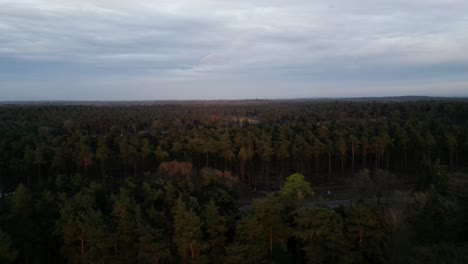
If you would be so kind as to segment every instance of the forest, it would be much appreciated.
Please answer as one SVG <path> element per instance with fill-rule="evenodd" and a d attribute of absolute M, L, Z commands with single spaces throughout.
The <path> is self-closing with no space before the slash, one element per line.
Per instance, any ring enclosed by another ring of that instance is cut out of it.
<path fill-rule="evenodd" d="M 468 101 L 436 99 L 407 101 L 381 100 L 273 100 L 174 102 L 160 103 L 64 104 L 2 104 L 0 110 L 0 263 L 311 263 L 468 263 Z M 333 206 L 337 200 L 345 202 Z"/>

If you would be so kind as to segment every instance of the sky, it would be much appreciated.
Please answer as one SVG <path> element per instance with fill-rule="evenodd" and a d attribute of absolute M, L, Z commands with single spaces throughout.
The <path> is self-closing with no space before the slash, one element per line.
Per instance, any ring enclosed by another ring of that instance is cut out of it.
<path fill-rule="evenodd" d="M 468 96 L 468 0 L 260 0 L 132 0 L 0 0 L 0 101 L 33 100 L 146 100 L 221 99 L 349 97 L 415 95 L 442 96 Z"/>

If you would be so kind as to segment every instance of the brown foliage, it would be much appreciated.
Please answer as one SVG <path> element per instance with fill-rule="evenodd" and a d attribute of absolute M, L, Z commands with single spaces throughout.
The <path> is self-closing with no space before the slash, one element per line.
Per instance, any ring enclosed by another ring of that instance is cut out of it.
<path fill-rule="evenodd" d="M 174 160 L 175 161 L 166 162 L 162 162 L 157 170 L 161 173 L 167 174 L 171 176 L 177 176 L 175 175 L 186 176 L 190 176 L 192 172 L 192 163 L 188 162 L 181 162 Z"/>

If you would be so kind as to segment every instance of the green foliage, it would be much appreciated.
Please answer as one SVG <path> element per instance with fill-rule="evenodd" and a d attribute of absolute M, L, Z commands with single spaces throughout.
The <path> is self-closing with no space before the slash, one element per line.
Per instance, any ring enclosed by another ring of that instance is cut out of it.
<path fill-rule="evenodd" d="M 271 261 L 273 257 L 273 248 L 276 246 L 280 246 L 286 243 L 286 240 L 288 235 L 288 231 L 283 221 L 281 213 L 281 209 L 282 205 L 280 201 L 275 195 L 269 194 L 265 198 L 254 200 L 252 207 L 253 207 L 253 212 L 255 216 L 261 224 L 262 229 L 262 236 L 267 242 L 269 246 L 268 250 L 270 259 Z"/>
<path fill-rule="evenodd" d="M 113 196 L 112 199 L 114 202 L 112 213 L 114 222 L 114 227 L 113 232 L 114 236 L 113 243 L 115 256 L 113 260 L 114 262 L 127 263 L 131 262 L 135 259 L 136 253 L 135 243 L 136 241 L 136 231 L 135 214 L 134 210 L 136 205 L 131 196 L 129 191 L 123 188 L 121 188 L 118 196 Z"/>
<path fill-rule="evenodd" d="M 168 236 L 164 224 L 167 220 L 164 215 L 158 212 L 152 213 L 152 217 L 145 221 L 143 216 L 143 212 L 140 207 L 136 207 L 136 221 L 137 227 L 135 232 L 138 237 L 138 249 L 137 258 L 139 263 L 158 263 L 167 261 L 171 259 L 170 245 L 167 238 Z"/>
<path fill-rule="evenodd" d="M 412 213 L 409 218 L 413 228 L 416 240 L 424 244 L 430 244 L 439 241 L 445 241 L 450 235 L 449 229 L 452 224 L 451 221 L 454 213 L 453 204 L 443 196 L 439 194 L 433 185 L 426 193 L 417 193 L 411 205 Z"/>
<path fill-rule="evenodd" d="M 429 246 L 417 246 L 413 251 L 409 259 L 409 263 L 414 264 L 461 264 L 468 263 L 468 247 L 460 247 L 454 244 L 440 243 L 442 244 L 436 244 Z"/>
<path fill-rule="evenodd" d="M 302 245 L 302 249 L 306 256 L 309 263 L 346 263 L 350 261 L 348 253 L 349 247 L 346 242 L 346 238 L 344 232 L 344 225 L 343 221 L 337 213 L 327 208 L 313 207 L 315 208 L 304 208 L 300 209 L 295 220 L 296 227 L 294 233 Z"/>
<path fill-rule="evenodd" d="M 281 190 L 280 196 L 282 200 L 289 201 L 302 201 L 314 195 L 314 193 L 309 183 L 305 179 L 303 175 L 298 173 L 288 176 L 284 185 Z"/>
<path fill-rule="evenodd" d="M 192 261 L 198 261 L 200 258 L 201 252 L 204 246 L 204 243 L 202 239 L 202 222 L 200 218 L 197 214 L 192 208 L 188 208 L 182 199 L 182 195 L 178 197 L 175 207 L 173 211 L 174 227 L 174 241 L 177 246 L 179 255 L 183 262 Z"/>
<path fill-rule="evenodd" d="M 436 164 L 432 172 L 433 176 L 432 177 L 435 189 L 437 192 L 443 195 L 450 195 L 453 191 L 452 180 L 448 175 L 446 166 L 442 166 L 437 163 Z"/>
<path fill-rule="evenodd" d="M 72 198 L 62 197 L 60 207 L 60 218 L 57 226 L 59 234 L 61 234 L 63 241 L 63 253 L 71 264 L 76 262 L 83 263 L 105 261 L 108 257 L 107 249 L 110 248 L 109 239 L 102 214 L 96 207 L 95 199 L 89 194 L 81 192 Z"/>
<path fill-rule="evenodd" d="M 32 191 L 21 183 L 16 189 L 14 194 L 11 198 L 11 207 L 10 224 L 11 228 L 6 229 L 9 231 L 15 247 L 18 251 L 18 259 L 22 261 L 30 258 L 35 248 L 34 238 L 35 234 L 34 209 L 34 203 Z"/>
<path fill-rule="evenodd" d="M 348 179 L 348 185 L 349 187 L 353 192 L 356 197 L 362 200 L 371 197 L 376 194 L 376 188 L 375 183 L 372 179 L 370 174 L 370 170 L 366 169 L 364 169 L 356 174 L 353 178 Z"/>
<path fill-rule="evenodd" d="M 113 105 L 105 106 L 2 106 L 0 133 L 0 210 L 0 253 L 1 263 L 166 263 L 190 262 L 211 263 L 305 263 L 309 262 L 328 263 L 465 263 L 466 255 L 468 217 L 466 188 L 453 172 L 467 166 L 468 132 L 466 124 L 468 109 L 466 102 L 312 102 L 255 102 L 243 104 L 178 104 L 134 106 Z M 314 207 L 302 202 L 314 194 L 305 178 L 313 180 L 314 185 L 340 183 L 346 178 L 362 203 L 336 208 Z M 402 196 L 391 196 L 392 190 L 404 183 L 405 188 L 415 182 L 418 175 L 422 175 L 418 193 L 412 194 L 413 200 L 407 207 Z M 285 183 L 279 196 L 270 195 L 245 206 L 252 199 Z M 369 198 L 375 196 L 385 202 L 376 204 Z M 295 172 L 302 173 L 291 175 L 286 181 L 283 177 Z M 427 173 L 422 173 L 423 164 L 427 167 Z"/>
<path fill-rule="evenodd" d="M 388 171 L 380 169 L 377 169 L 375 172 L 374 181 L 376 190 L 376 194 L 378 198 L 381 198 L 386 199 L 390 197 L 392 192 L 395 188 L 397 184 L 397 180 L 396 176 Z"/>
<path fill-rule="evenodd" d="M 368 199 L 374 197 L 385 200 L 389 198 L 397 183 L 396 176 L 388 171 L 381 169 L 377 169 L 372 172 L 368 169 L 365 169 L 358 172 L 353 178 L 348 178 L 347 183 L 348 187 L 352 190 L 354 194 L 358 199 L 363 200 Z"/>
<path fill-rule="evenodd" d="M 384 248 L 386 237 L 385 229 L 383 225 L 382 217 L 379 213 L 378 209 L 375 205 L 367 206 L 361 204 L 360 204 L 347 208 L 345 219 L 345 233 L 348 238 L 350 244 L 351 254 L 354 258 L 355 262 L 360 263 L 380 263 L 384 261 Z"/>
<path fill-rule="evenodd" d="M 266 263 L 268 259 L 268 240 L 265 239 L 264 234 L 264 227 L 257 217 L 251 213 L 242 217 L 236 224 L 236 242 L 227 248 L 227 252 L 228 256 L 227 261 L 229 263 L 247 263 L 251 264 L 262 263 Z"/>
<path fill-rule="evenodd" d="M 210 245 L 210 253 L 213 259 L 213 262 L 216 263 L 219 258 L 217 257 L 222 254 L 224 246 L 225 238 L 225 233 L 227 230 L 225 217 L 220 215 L 219 208 L 215 203 L 212 198 L 205 207 L 204 218 L 205 216 L 205 226 L 206 238 Z"/>
<path fill-rule="evenodd" d="M 0 262 L 6 264 L 11 263 L 16 259 L 17 253 L 12 247 L 12 243 L 9 236 L 2 230 L 0 228 Z"/>

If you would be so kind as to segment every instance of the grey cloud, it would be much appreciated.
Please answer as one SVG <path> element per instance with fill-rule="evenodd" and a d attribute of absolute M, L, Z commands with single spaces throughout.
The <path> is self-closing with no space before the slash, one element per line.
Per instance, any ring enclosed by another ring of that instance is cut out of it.
<path fill-rule="evenodd" d="M 199 89 L 207 92 L 206 96 L 233 97 L 238 89 L 239 97 L 262 97 L 261 94 L 283 97 L 320 95 L 333 90 L 322 87 L 340 87 L 349 94 L 359 94 L 357 87 L 373 87 L 374 94 L 382 94 L 386 87 L 406 87 L 400 91 L 428 92 L 417 88 L 437 82 L 442 88 L 444 83 L 465 83 L 468 55 L 465 51 L 468 41 L 468 2 L 460 0 L 385 0 L 280 1 L 274 0 L 236 1 L 192 0 L 131 1 L 89 0 L 76 1 L 42 0 L 12 1 L 0 0 L 0 84 L 0 99 L 9 98 L 19 97 L 33 85 L 40 84 L 43 89 L 35 88 L 37 99 L 41 99 L 40 90 L 47 97 L 59 99 L 66 94 L 80 97 L 80 90 L 96 91 L 86 95 L 111 99 L 109 93 L 126 98 L 124 85 L 134 86 L 131 91 L 144 98 L 148 96 L 178 97 L 178 93 L 188 96 L 200 96 Z M 64 89 L 67 82 L 79 83 Z"/>

